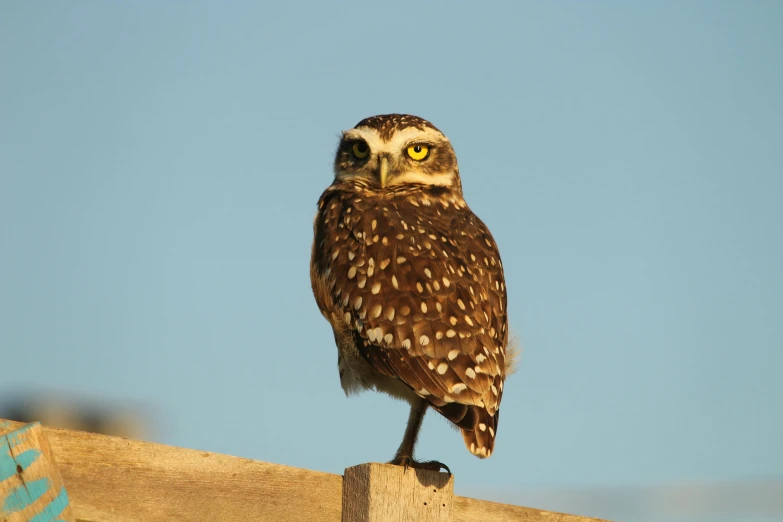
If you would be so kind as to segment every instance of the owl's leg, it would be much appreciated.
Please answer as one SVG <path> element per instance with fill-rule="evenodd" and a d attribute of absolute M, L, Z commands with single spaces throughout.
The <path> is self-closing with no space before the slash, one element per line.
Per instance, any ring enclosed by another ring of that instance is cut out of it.
<path fill-rule="evenodd" d="M 408 467 L 438 471 L 444 469 L 450 474 L 449 468 L 444 464 L 438 461 L 430 461 L 420 462 L 413 459 L 414 449 L 424 416 L 428 408 L 428 402 L 424 399 L 417 397 L 411 404 L 411 409 L 407 425 L 403 439 L 397 451 L 394 459 L 389 464 L 402 465 L 407 470 Z"/>

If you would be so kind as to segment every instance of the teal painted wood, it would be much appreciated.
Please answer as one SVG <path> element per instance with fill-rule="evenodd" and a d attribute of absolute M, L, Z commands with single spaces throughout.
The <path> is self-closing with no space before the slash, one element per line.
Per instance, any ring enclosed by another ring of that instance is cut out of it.
<path fill-rule="evenodd" d="M 4 500 L 1 508 L 0 506 L 0 513 L 5 514 L 10 514 L 17 511 L 21 511 L 31 505 L 47 492 L 50 486 L 50 480 L 47 478 L 42 478 L 37 480 L 27 481 L 23 484 L 11 489 Z"/>
<path fill-rule="evenodd" d="M 59 494 L 47 505 L 44 508 L 41 512 L 30 519 L 30 522 L 48 522 L 52 521 L 59 522 L 66 522 L 58 519 L 70 502 L 66 491 L 64 487 L 61 487 Z"/>
<path fill-rule="evenodd" d="M 6 452 L 0 453 L 0 483 L 1 482 L 17 474 L 18 470 L 17 466 L 21 466 L 23 470 L 26 469 L 41 456 L 41 452 L 35 449 L 29 449 L 15 456 L 11 455 L 9 445 L 0 443 L 0 452 L 6 449 Z"/>
<path fill-rule="evenodd" d="M 20 447 L 28 443 L 29 431 L 40 423 L 32 423 L 24 426 L 14 431 L 0 435 L 0 496 L 0 517 L 4 517 L 23 510 L 32 505 L 48 492 L 53 487 L 53 481 L 46 477 L 38 478 L 34 480 L 21 480 L 14 478 L 21 475 L 41 457 L 42 453 L 39 449 L 31 448 L 24 449 Z M 50 502 L 41 508 L 29 521 L 34 522 L 57 522 L 59 517 L 70 503 L 66 490 L 61 486 L 59 491 Z M 8 427 L 7 423 L 3 423 L 0 429 Z"/>

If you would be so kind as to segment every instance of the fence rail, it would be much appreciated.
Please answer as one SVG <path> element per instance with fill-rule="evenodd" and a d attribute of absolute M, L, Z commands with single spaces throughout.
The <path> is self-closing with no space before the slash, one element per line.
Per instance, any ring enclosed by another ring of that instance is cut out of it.
<path fill-rule="evenodd" d="M 598 522 L 595 519 L 485 501 L 453 495 L 453 476 L 437 472 L 418 470 L 403 471 L 400 467 L 373 463 L 348 468 L 343 476 L 213 453 L 90 433 L 44 427 L 43 431 L 65 488 L 76 520 L 85 522 L 231 521 L 307 522 L 378 522 L 389 520 L 476 522 Z M 24 424 L 0 419 L 0 436 L 22 428 Z"/>

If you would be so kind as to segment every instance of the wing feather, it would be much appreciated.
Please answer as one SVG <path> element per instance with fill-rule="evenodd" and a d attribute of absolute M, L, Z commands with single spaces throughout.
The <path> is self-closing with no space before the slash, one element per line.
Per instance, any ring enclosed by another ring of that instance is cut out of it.
<path fill-rule="evenodd" d="M 379 200 L 368 200 L 361 192 L 344 190 L 337 184 L 325 192 L 319 203 L 313 250 L 313 287 L 319 286 L 316 299 L 327 320 L 351 331 L 361 355 L 380 373 L 398 378 L 454 423 L 469 431 L 477 426 L 480 418 L 495 418 L 502 394 L 502 383 L 505 376 L 505 349 L 508 342 L 505 283 L 498 249 L 488 229 L 470 210 L 458 194 L 421 190 Z"/>

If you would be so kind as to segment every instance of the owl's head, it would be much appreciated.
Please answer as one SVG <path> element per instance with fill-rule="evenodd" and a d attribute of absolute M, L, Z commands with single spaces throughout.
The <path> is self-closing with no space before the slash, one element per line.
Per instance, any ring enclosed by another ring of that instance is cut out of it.
<path fill-rule="evenodd" d="M 352 129 L 344 131 L 335 157 L 335 179 L 340 180 L 354 180 L 369 188 L 376 190 L 391 190 L 408 186 L 435 186 L 454 190 L 461 193 L 461 186 L 456 156 L 448 138 L 428 121 L 412 115 L 390 114 L 369 117 L 361 121 Z"/>

